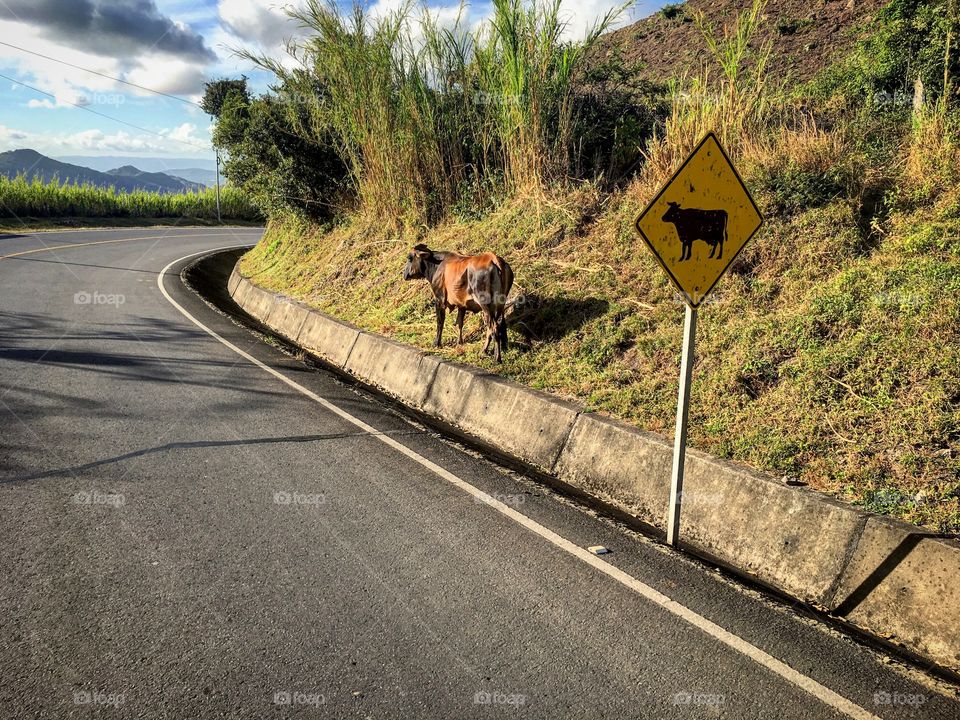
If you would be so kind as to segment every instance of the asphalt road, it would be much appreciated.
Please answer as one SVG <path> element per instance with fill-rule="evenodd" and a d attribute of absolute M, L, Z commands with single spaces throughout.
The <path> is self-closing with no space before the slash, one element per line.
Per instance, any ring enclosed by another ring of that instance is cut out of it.
<path fill-rule="evenodd" d="M 777 720 L 858 717 L 960 719 L 960 702 L 948 688 L 702 565 L 604 520 L 407 419 L 386 404 L 296 361 L 208 306 L 181 283 L 179 258 L 205 250 L 255 242 L 259 232 L 243 229 L 166 229 L 0 236 L 0 718 L 136 717 L 141 718 L 773 718 Z M 599 543 L 613 549 L 601 567 L 584 560 L 579 549 Z M 510 513 L 476 498 L 481 491 L 502 502 Z"/>

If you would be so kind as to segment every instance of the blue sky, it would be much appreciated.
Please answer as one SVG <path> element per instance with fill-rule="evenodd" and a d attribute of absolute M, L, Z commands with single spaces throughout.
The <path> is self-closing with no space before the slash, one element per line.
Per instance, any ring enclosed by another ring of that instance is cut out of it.
<path fill-rule="evenodd" d="M 102 77 L 24 52 L 25 49 L 184 98 L 197 100 L 207 79 L 247 74 L 256 89 L 265 89 L 270 77 L 233 55 L 232 48 L 248 47 L 282 58 L 284 40 L 299 31 L 281 9 L 295 0 L 0 0 L 0 76 L 0 126 L 0 151 L 29 147 L 48 155 L 112 155 L 210 158 L 209 118 L 198 109 L 171 99 L 144 93 Z M 572 36 L 576 36 L 615 3 L 609 0 L 563 0 Z M 666 3 L 661 0 L 642 0 L 621 19 L 623 25 L 645 16 Z M 442 17 L 456 15 L 455 0 L 431 0 L 429 6 Z M 470 21 L 479 22 L 489 11 L 489 2 L 476 2 L 469 7 Z M 74 103 L 152 131 L 146 133 L 69 105 Z M 399 7 L 401 0 L 380 0 L 368 3 L 374 13 Z M 50 93 L 53 97 L 30 90 L 26 85 Z"/>

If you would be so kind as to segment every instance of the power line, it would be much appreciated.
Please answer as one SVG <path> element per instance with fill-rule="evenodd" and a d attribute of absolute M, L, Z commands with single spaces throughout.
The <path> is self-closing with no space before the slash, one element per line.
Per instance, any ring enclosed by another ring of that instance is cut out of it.
<path fill-rule="evenodd" d="M 132 87 L 148 92 L 175 100 L 198 108 L 203 109 L 199 104 L 190 100 L 150 88 L 118 78 L 53 57 L 41 53 L 17 46 L 7 42 L 0 41 L 0 45 L 8 47 L 77 69 Z"/>
<path fill-rule="evenodd" d="M 128 122 L 100 112 L 83 105 L 64 100 L 58 99 L 56 95 L 39 89 L 14 78 L 1 74 L 0 77 L 9 81 L 23 86 L 40 94 L 42 94 L 80 109 L 149 134 L 205 150 L 209 150 L 210 148 L 196 143 L 167 136 L 155 131 Z"/>

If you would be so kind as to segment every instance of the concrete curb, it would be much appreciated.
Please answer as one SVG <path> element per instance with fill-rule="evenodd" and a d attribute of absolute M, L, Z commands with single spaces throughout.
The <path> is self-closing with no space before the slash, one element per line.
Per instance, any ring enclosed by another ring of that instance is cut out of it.
<path fill-rule="evenodd" d="M 788 486 L 763 473 L 692 450 L 687 452 L 682 544 L 790 596 L 827 610 L 835 617 L 953 672 L 960 670 L 960 541 L 943 539 L 904 523 L 866 513 L 805 488 Z M 233 269 L 228 292 L 243 310 L 281 335 L 359 379 L 505 453 L 659 529 L 665 529 L 672 447 L 665 439 L 611 419 L 584 412 L 579 405 L 531 389 L 479 369 L 444 360 L 329 317 L 298 302 L 264 291 Z"/>

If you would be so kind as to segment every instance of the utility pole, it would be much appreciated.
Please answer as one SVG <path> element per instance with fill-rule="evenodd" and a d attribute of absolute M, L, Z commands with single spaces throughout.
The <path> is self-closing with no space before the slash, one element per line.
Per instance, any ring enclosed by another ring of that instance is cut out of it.
<path fill-rule="evenodd" d="M 216 194 L 217 216 L 218 223 L 222 223 L 221 214 L 221 201 L 220 178 L 220 168 L 221 160 L 219 152 L 219 148 L 216 151 Z"/>

